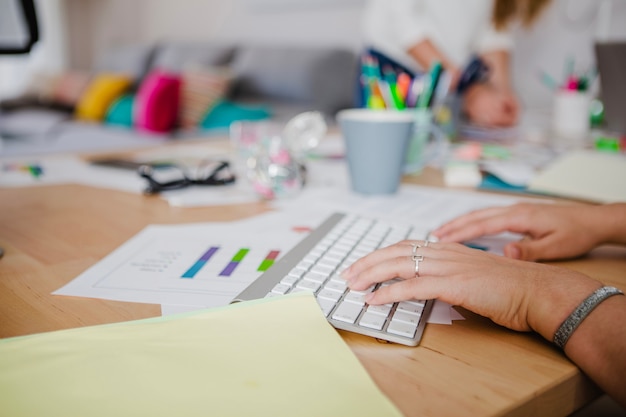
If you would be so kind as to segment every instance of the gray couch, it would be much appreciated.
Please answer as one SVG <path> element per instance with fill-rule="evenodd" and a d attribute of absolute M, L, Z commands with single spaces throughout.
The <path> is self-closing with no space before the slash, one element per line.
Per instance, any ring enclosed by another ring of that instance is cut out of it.
<path fill-rule="evenodd" d="M 337 110 L 353 106 L 358 64 L 355 53 L 346 49 L 285 46 L 255 45 L 230 45 L 211 43 L 169 43 L 154 46 L 136 45 L 117 48 L 106 52 L 98 59 L 93 72 L 115 71 L 129 73 L 139 81 L 154 67 L 180 73 L 187 65 L 230 66 L 235 79 L 227 98 L 237 103 L 248 104 L 262 104 L 269 108 L 273 119 L 284 121 L 303 111 L 318 110 L 325 114 L 331 123 Z M 0 156 L 32 154 L 71 151 L 95 151 L 128 147 L 137 147 L 192 137 L 213 137 L 224 132 L 206 131 L 184 132 L 175 131 L 166 135 L 141 133 L 136 130 L 76 121 L 67 110 L 47 104 L 10 100 L 0 103 Z"/>

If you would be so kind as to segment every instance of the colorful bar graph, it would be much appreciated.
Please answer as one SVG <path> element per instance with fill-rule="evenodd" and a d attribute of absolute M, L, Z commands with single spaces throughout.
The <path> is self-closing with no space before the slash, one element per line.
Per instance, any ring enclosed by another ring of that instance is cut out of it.
<path fill-rule="evenodd" d="M 219 275 L 220 276 L 229 277 L 234 271 L 241 261 L 242 261 L 249 251 L 250 250 L 246 248 L 244 248 L 239 250 Z"/>
<path fill-rule="evenodd" d="M 180 278 L 193 278 L 200 270 L 210 259 L 219 249 L 219 247 L 211 247 L 184 273 Z"/>
<path fill-rule="evenodd" d="M 272 250 L 274 251 L 270 251 L 266 257 L 261 263 L 257 271 L 261 271 L 261 272 L 265 271 L 271 267 L 275 261 L 278 256 L 280 252 L 276 250 Z"/>

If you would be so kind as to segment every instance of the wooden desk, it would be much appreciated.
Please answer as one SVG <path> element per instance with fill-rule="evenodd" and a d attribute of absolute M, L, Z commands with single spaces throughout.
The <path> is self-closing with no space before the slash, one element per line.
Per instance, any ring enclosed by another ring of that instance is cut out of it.
<path fill-rule="evenodd" d="M 139 231 L 148 224 L 232 220 L 254 215 L 267 209 L 262 203 L 227 207 L 173 208 L 161 199 L 75 185 L 62 185 L 0 190 L 0 245 L 6 252 L 0 263 L 0 338 L 76 327 L 146 318 L 161 315 L 159 306 L 53 295 L 49 294 L 70 281 Z M 517 333 L 498 326 L 483 318 L 463 310 L 466 321 L 456 321 L 452 326 L 428 324 L 420 346 L 416 348 L 380 343 L 371 338 L 345 332 L 341 334 L 380 387 L 406 416 L 565 416 L 597 396 L 599 392 L 562 353 L 537 335 Z M 584 259 L 559 263 L 565 267 L 579 270 L 607 283 L 626 289 L 626 250 L 603 247 Z M 436 174 L 428 172 L 421 179 L 433 184 L 441 181 Z"/>

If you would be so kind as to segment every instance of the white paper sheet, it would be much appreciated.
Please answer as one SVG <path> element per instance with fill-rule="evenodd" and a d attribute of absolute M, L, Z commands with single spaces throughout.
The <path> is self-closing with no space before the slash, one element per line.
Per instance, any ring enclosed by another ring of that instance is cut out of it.
<path fill-rule="evenodd" d="M 0 158 L 0 187 L 17 187 L 50 185 L 73 182 L 81 175 L 84 163 L 77 158 L 66 156 L 58 156 L 44 158 L 40 157 L 18 158 Z"/>
<path fill-rule="evenodd" d="M 76 157 L 68 156 L 49 156 L 45 157 L 19 158 L 5 158 L 0 160 L 0 187 L 15 187 L 48 185 L 66 183 L 73 183 L 137 193 L 141 193 L 145 185 L 145 180 L 141 178 L 133 170 L 95 166 L 88 163 Z M 42 174 L 38 176 L 32 175 L 31 168 L 38 168 Z"/>
<path fill-rule="evenodd" d="M 329 214 L 320 211 L 296 218 L 273 212 L 252 219 L 229 223 L 210 223 L 179 225 L 152 225 L 147 227 L 99 262 L 53 294 L 58 295 L 68 295 L 157 304 L 190 305 L 204 307 L 225 305 L 263 272 L 258 270 L 264 260 L 277 250 L 278 259 L 306 235 L 307 231 L 317 226 Z M 224 271 L 232 261 L 237 264 L 231 271 Z M 243 249 L 246 255 L 241 259 L 233 260 Z M 202 258 L 210 251 L 210 258 L 201 263 Z"/>

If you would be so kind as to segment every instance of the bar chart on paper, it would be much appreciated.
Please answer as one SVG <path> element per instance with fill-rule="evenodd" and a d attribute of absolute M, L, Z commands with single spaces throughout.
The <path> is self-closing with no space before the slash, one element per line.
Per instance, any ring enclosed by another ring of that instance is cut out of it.
<path fill-rule="evenodd" d="M 53 294 L 183 307 L 215 307 L 227 305 L 232 299 L 269 268 L 327 217 L 328 212 L 312 205 L 289 212 L 276 211 L 234 222 L 213 222 L 161 225 L 155 224 L 147 226 Z"/>
<path fill-rule="evenodd" d="M 157 238 L 146 241 L 133 256 L 123 261 L 95 285 L 99 288 L 154 289 L 161 293 L 160 301 L 190 303 L 189 298 L 199 298 L 208 294 L 214 297 L 223 297 L 228 301 L 233 295 L 242 290 L 256 278 L 276 260 L 281 250 L 275 247 L 254 243 L 243 245 L 216 239 L 214 244 L 208 239 L 166 239 Z"/>
<path fill-rule="evenodd" d="M 174 226 L 150 226 L 139 233 L 91 268 L 53 294 L 92 297 L 134 302 L 162 304 L 202 306 L 216 306 L 228 304 L 232 298 L 270 267 L 304 235 L 290 231 L 286 233 L 262 234 L 263 238 L 250 234 L 233 236 L 223 233 L 223 229 L 213 228 L 183 230 Z"/>
<path fill-rule="evenodd" d="M 211 246 L 193 265 L 182 274 L 181 278 L 186 278 L 193 279 L 196 275 L 211 259 L 221 248 L 220 246 Z M 232 276 L 238 266 L 243 263 L 245 258 L 251 250 L 250 248 L 240 248 L 218 275 L 220 277 L 228 277 Z M 278 250 L 270 250 L 264 259 L 262 259 L 255 271 L 262 272 L 267 270 L 274 262 L 280 253 Z"/>

